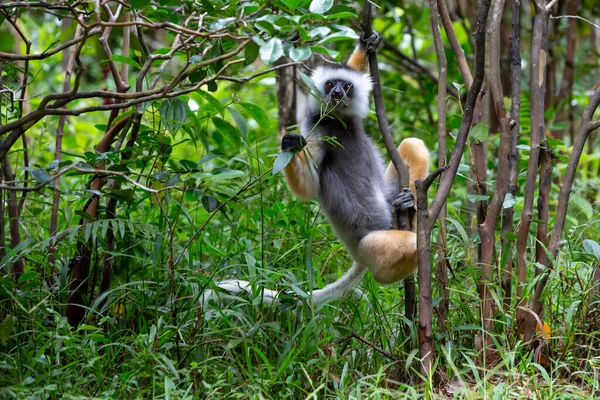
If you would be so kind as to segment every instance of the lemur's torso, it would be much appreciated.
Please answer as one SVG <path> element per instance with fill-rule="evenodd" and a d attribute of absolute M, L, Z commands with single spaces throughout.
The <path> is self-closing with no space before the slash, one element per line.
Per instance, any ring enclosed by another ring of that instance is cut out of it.
<path fill-rule="evenodd" d="M 319 178 L 319 200 L 331 224 L 344 242 L 356 244 L 368 233 L 375 230 L 388 230 L 392 228 L 391 206 L 389 201 L 390 189 L 385 185 L 383 161 L 364 131 L 360 120 L 356 118 L 345 118 L 346 130 L 338 119 L 324 118 L 318 125 L 313 134 L 321 140 L 325 137 L 335 138 L 336 143 L 323 141 L 321 159 L 317 170 Z M 312 128 L 320 118 L 316 114 L 308 117 L 306 127 Z M 345 131 L 342 135 L 335 135 L 331 132 L 338 132 Z"/>

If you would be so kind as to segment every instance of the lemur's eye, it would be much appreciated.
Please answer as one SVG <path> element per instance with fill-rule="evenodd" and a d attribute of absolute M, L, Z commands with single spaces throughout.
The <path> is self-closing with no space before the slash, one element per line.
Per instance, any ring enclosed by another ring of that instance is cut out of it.
<path fill-rule="evenodd" d="M 352 84 L 350 83 L 346 83 L 344 86 L 344 90 L 347 92 L 351 90 L 352 88 Z"/>
<path fill-rule="evenodd" d="M 325 88 L 328 90 L 332 89 L 334 85 L 333 84 L 331 81 L 327 81 L 325 84 Z"/>

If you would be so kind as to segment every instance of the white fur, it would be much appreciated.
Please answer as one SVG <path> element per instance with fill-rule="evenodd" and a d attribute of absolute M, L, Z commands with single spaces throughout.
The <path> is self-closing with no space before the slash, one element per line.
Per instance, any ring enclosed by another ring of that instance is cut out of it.
<path fill-rule="evenodd" d="M 366 272 L 366 268 L 354 262 L 352 266 L 341 278 L 321 289 L 314 290 L 312 296 L 312 304 L 316 306 L 329 301 L 346 295 L 350 293 L 359 298 L 364 296 L 362 292 L 358 289 L 352 290 Z M 199 301 L 205 314 L 205 319 L 210 319 L 212 316 L 209 305 L 210 300 L 220 303 L 229 296 L 245 292 L 252 295 L 252 287 L 250 282 L 242 280 L 223 280 L 216 285 L 219 290 L 206 290 L 202 295 Z M 264 288 L 262 292 L 261 302 L 268 305 L 279 304 L 278 296 L 280 292 Z M 298 301 L 299 306 L 302 301 Z"/>
<path fill-rule="evenodd" d="M 354 92 L 353 100 L 352 113 L 362 120 L 367 116 L 369 109 L 369 100 L 373 85 L 370 75 L 362 72 L 343 68 L 333 68 L 325 65 L 317 67 L 313 72 L 311 77 L 317 88 L 323 92 L 325 83 L 329 80 L 341 79 L 352 83 Z M 309 109 L 320 109 L 320 101 L 309 95 L 308 97 Z"/>

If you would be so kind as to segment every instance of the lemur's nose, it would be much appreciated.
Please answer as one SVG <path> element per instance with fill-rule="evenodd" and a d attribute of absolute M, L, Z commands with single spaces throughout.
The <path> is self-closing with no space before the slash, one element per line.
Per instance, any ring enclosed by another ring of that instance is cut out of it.
<path fill-rule="evenodd" d="M 344 95 L 344 93 L 343 91 L 340 87 L 336 87 L 332 90 L 331 95 L 334 97 L 338 98 L 342 98 Z"/>

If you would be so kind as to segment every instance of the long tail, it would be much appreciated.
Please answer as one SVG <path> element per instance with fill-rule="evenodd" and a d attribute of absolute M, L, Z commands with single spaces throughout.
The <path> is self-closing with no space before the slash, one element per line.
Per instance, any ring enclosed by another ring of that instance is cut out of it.
<path fill-rule="evenodd" d="M 344 296 L 356 285 L 366 272 L 366 268 L 360 265 L 355 262 L 349 270 L 344 275 L 334 282 L 321 289 L 313 291 L 312 302 L 315 305 Z"/>
<path fill-rule="evenodd" d="M 366 272 L 366 268 L 354 262 L 352 267 L 339 279 L 323 288 L 313 291 L 312 300 L 314 306 L 347 295 L 358 282 Z M 244 292 L 252 295 L 252 286 L 249 281 L 239 280 L 227 280 L 217 283 L 217 290 L 208 290 L 204 292 L 200 299 L 200 303 L 205 311 L 210 300 L 219 301 L 229 294 L 238 294 Z M 269 305 L 278 303 L 278 297 L 280 292 L 264 288 L 262 294 L 262 302 Z"/>

